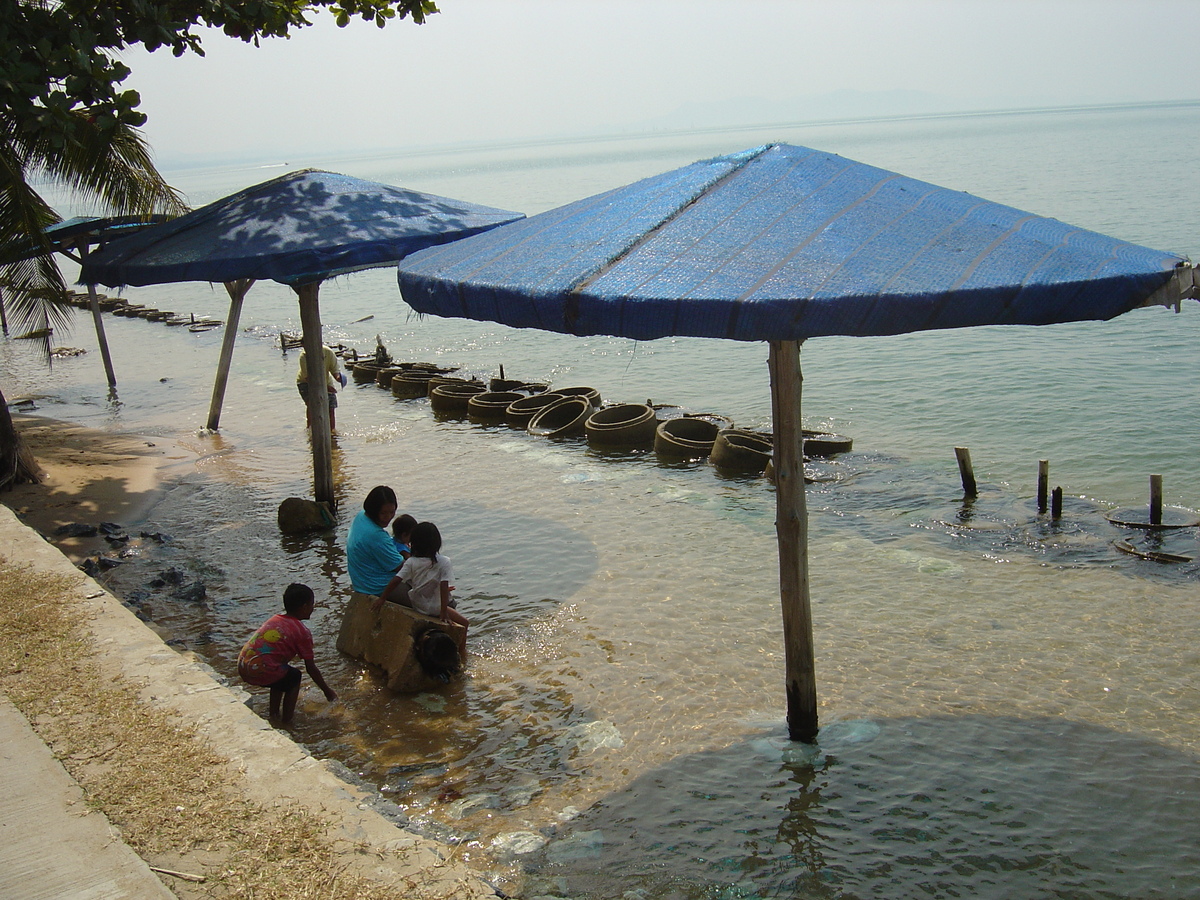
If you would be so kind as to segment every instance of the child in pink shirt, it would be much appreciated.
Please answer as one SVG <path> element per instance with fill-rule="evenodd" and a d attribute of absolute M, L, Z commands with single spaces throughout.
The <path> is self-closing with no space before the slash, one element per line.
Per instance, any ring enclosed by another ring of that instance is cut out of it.
<path fill-rule="evenodd" d="M 280 718 L 282 704 L 281 722 L 287 723 L 292 720 L 302 678 L 300 671 L 289 664 L 296 657 L 303 659 L 307 672 L 329 701 L 337 700 L 337 695 L 327 684 L 315 663 L 312 636 L 304 621 L 310 618 L 315 606 L 314 592 L 306 585 L 293 582 L 284 592 L 285 614 L 273 616 L 262 625 L 241 649 L 238 659 L 238 673 L 247 684 L 270 687 L 269 715 L 271 719 Z"/>

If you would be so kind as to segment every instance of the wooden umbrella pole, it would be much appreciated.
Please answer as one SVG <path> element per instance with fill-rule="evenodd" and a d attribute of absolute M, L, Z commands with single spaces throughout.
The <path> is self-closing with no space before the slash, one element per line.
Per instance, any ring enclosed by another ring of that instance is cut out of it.
<path fill-rule="evenodd" d="M 310 414 L 314 477 L 314 499 L 318 502 L 328 502 L 332 508 L 336 506 L 333 488 L 332 459 L 332 443 L 326 387 L 322 332 L 318 301 L 319 281 L 295 287 L 299 300 L 303 345 L 306 356 L 309 376 L 308 405 Z"/>
<path fill-rule="evenodd" d="M 771 341 L 769 359 L 773 415 L 774 463 L 777 512 L 776 526 L 778 545 L 781 601 L 784 633 L 788 730 L 790 739 L 810 743 L 816 740 L 818 723 L 807 547 L 807 520 L 802 447 L 800 341 Z"/>
<path fill-rule="evenodd" d="M 102 314 L 99 307 L 96 289 L 94 284 L 88 284 L 89 306 L 108 383 L 111 388 L 115 388 L 117 382 L 105 331 Z M 86 258 L 89 252 L 89 245 L 86 240 L 76 245 L 78 253 L 78 260 L 81 264 Z M 73 259 L 70 253 L 63 250 L 64 254 Z M 7 333 L 7 325 L 4 332 Z"/>
<path fill-rule="evenodd" d="M 115 388 L 117 381 L 104 327 L 102 314 L 99 306 L 97 293 L 94 285 L 88 284 L 89 306 L 93 320 L 109 387 Z"/>
<path fill-rule="evenodd" d="M 224 332 L 217 373 L 210 405 L 207 427 L 210 431 L 218 431 L 225 392 L 228 380 L 244 297 L 254 283 L 254 279 L 240 279 L 224 284 L 231 300 Z"/>

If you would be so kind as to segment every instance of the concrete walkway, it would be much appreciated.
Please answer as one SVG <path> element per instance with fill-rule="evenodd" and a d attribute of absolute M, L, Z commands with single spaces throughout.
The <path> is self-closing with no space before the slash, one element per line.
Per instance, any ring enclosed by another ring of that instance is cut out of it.
<path fill-rule="evenodd" d="M 106 900 L 112 898 L 175 898 L 141 858 L 126 845 L 105 817 L 87 806 L 82 791 L 10 701 L 0 693 L 0 896 L 12 900 Z"/>

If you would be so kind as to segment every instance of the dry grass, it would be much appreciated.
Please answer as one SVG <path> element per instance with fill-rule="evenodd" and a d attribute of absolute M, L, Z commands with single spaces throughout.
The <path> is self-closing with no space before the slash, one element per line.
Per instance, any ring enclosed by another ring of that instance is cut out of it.
<path fill-rule="evenodd" d="M 183 898 L 396 898 L 397 891 L 347 871 L 348 860 L 363 851 L 330 838 L 330 822 L 295 808 L 266 808 L 242 798 L 237 775 L 193 730 L 141 700 L 133 686 L 121 678 L 103 680 L 88 635 L 71 607 L 79 582 L 15 566 L 0 558 L 0 686 L 78 782 L 92 804 L 120 829 L 126 842 L 152 865 L 207 875 L 202 885 L 168 878 L 169 887 Z M 413 882 L 404 895 L 416 898 L 432 894 Z"/>

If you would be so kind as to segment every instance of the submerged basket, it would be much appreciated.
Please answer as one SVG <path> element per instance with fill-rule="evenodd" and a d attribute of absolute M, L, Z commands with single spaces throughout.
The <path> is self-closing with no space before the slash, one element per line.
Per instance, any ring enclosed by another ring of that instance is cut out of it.
<path fill-rule="evenodd" d="M 504 422 L 508 406 L 515 401 L 523 398 L 523 395 L 514 391 L 487 391 L 470 396 L 467 406 L 468 415 L 473 421 L 482 422 Z"/>
<path fill-rule="evenodd" d="M 429 382 L 436 376 L 433 372 L 420 369 L 406 368 L 392 378 L 391 389 L 394 396 L 401 399 L 412 399 L 427 397 Z"/>
<path fill-rule="evenodd" d="M 714 466 L 733 472 L 762 473 L 771 459 L 773 447 L 771 439 L 760 433 L 736 429 L 727 429 L 719 433 L 715 439 L 710 459 Z"/>
<path fill-rule="evenodd" d="M 601 403 L 601 396 L 599 391 L 595 388 L 578 386 L 580 387 L 555 388 L 554 392 L 562 395 L 565 397 L 582 397 L 587 400 L 592 407 L 599 407 Z"/>
<path fill-rule="evenodd" d="M 586 421 L 593 409 L 587 398 L 580 396 L 571 396 L 562 398 L 537 412 L 530 421 L 526 430 L 533 435 L 557 438 L 578 435 L 583 433 Z"/>
<path fill-rule="evenodd" d="M 505 412 L 505 420 L 511 427 L 525 429 L 533 417 L 544 408 L 564 398 L 556 392 L 550 392 L 524 396 L 510 403 Z"/>
<path fill-rule="evenodd" d="M 657 426 L 654 442 L 654 450 L 661 456 L 683 459 L 691 459 L 707 457 L 712 453 L 714 442 L 720 430 L 718 424 L 705 418 L 684 416 L 664 421 Z"/>
<path fill-rule="evenodd" d="M 651 406 L 640 404 L 620 404 L 595 411 L 585 421 L 585 430 L 589 443 L 597 446 L 634 448 L 650 446 L 653 442 L 657 423 L 657 414 Z"/>
<path fill-rule="evenodd" d="M 432 408 L 435 412 L 446 413 L 465 413 L 467 409 L 470 398 L 475 395 L 484 392 L 486 388 L 482 383 L 474 382 L 462 382 L 460 383 L 442 383 L 432 388 L 429 395 Z"/>

